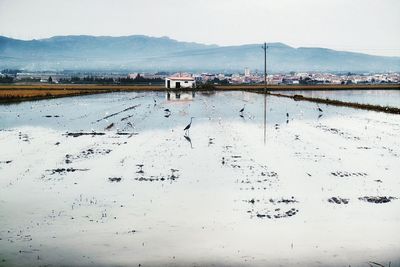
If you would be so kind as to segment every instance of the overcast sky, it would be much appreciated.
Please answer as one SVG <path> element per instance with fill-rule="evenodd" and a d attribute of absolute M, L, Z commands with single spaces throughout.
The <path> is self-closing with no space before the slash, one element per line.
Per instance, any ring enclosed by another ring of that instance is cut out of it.
<path fill-rule="evenodd" d="M 400 0 L 146 0 L 142 1 L 136 0 L 0 0 L 0 35 L 21 39 L 34 39 L 62 35 L 80 35 L 78 34 L 117 36 L 140 34 L 155 36 L 167 36 L 178 40 L 223 45 L 234 45 L 266 42 L 283 42 L 292 46 L 314 46 L 331 48 L 340 50 L 357 51 L 371 54 L 400 56 Z"/>

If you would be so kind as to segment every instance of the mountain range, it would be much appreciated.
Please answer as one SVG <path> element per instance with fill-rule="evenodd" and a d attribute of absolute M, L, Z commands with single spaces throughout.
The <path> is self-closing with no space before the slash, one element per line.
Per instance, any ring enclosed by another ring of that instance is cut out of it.
<path fill-rule="evenodd" d="M 0 36 L 0 69 L 12 68 L 32 71 L 55 70 L 108 71 L 194 71 L 198 72 L 215 71 L 225 72 L 242 71 L 245 67 L 255 70 L 263 71 L 264 55 L 260 44 L 255 44 L 232 46 L 207 45 L 197 43 L 176 41 L 167 37 L 152 37 L 141 35 L 137 35 L 118 37 L 78 35 L 80 36 L 58 36 L 44 39 L 32 40 L 21 40 Z M 339 51 L 324 48 L 304 47 L 295 48 L 281 43 L 268 43 L 267 68 L 269 72 L 309 71 L 352 72 L 375 72 L 400 71 L 400 57 L 392 57 L 376 56 L 359 53 Z"/>

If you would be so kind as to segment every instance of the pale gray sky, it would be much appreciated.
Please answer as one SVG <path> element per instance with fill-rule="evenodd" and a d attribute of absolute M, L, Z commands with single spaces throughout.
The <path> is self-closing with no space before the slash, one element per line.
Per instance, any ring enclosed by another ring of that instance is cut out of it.
<path fill-rule="evenodd" d="M 357 51 L 371 54 L 400 56 L 400 0 L 146 0 L 142 1 L 136 0 L 0 0 L 0 35 L 21 39 L 29 39 L 49 37 L 57 35 L 76 35 L 80 34 L 117 36 L 139 34 L 154 36 L 167 36 L 179 40 L 224 45 L 232 45 L 267 42 L 283 42 L 292 46 L 315 46 L 331 48 L 340 50 Z"/>

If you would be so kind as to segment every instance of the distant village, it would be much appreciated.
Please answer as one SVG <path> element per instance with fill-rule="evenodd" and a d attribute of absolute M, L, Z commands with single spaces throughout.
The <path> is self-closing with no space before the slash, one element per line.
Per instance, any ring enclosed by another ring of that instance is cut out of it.
<path fill-rule="evenodd" d="M 114 84 L 147 84 L 152 85 L 163 84 L 167 84 L 167 80 L 171 79 L 182 78 L 185 82 L 192 80 L 197 84 L 227 85 L 250 84 L 255 84 L 264 83 L 264 73 L 255 71 L 245 68 L 243 72 L 239 73 L 190 73 L 186 72 L 174 73 L 163 72 L 151 73 L 116 73 L 78 72 L 67 71 L 57 72 L 29 72 L 18 70 L 3 70 L 0 74 L 0 83 L 50 83 L 83 84 L 87 83 Z M 288 73 L 275 73 L 267 75 L 267 83 L 270 85 L 304 85 L 327 84 L 380 84 L 385 83 L 396 84 L 400 84 L 400 73 L 352 73 L 348 72 L 344 73 L 312 72 L 292 72 Z"/>

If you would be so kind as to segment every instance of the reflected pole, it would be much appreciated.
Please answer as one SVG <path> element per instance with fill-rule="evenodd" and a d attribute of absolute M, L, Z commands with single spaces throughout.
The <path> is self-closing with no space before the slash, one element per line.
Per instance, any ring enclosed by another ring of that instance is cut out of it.
<path fill-rule="evenodd" d="M 268 49 L 266 42 L 265 42 L 262 48 L 263 48 L 264 52 L 264 144 L 266 144 L 266 101 L 267 83 L 267 65 L 266 61 L 267 55 L 267 47 Z"/>

